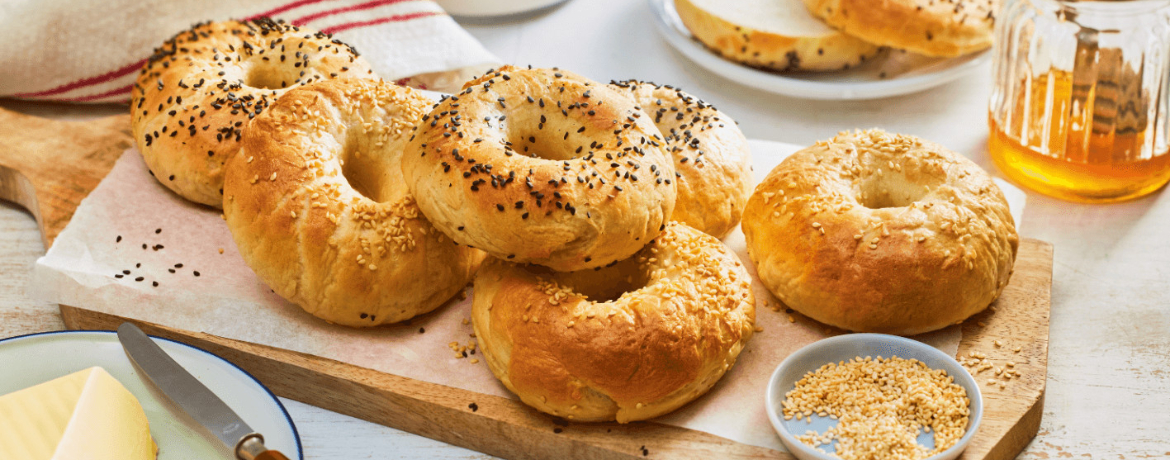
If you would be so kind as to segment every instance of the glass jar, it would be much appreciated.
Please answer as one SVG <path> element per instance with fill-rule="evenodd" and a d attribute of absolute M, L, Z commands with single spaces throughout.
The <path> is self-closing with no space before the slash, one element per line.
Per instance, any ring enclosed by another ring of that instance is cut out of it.
<path fill-rule="evenodd" d="M 1136 198 L 1157 190 L 1170 180 L 1170 41 L 1170 0 L 1088 1 L 1058 0 L 1008 0 L 997 21 L 994 74 L 995 84 L 989 107 L 989 154 L 1000 170 L 1013 180 L 1039 192 L 1067 200 L 1090 202 L 1110 202 Z"/>

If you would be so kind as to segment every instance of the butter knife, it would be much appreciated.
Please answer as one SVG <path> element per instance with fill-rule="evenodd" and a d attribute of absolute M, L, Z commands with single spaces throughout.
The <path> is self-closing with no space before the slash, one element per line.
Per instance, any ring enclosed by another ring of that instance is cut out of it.
<path fill-rule="evenodd" d="M 222 441 L 238 460 L 289 460 L 278 451 L 266 449 L 262 435 L 254 431 L 225 403 L 181 366 L 139 328 L 128 322 L 120 325 L 117 331 L 118 338 L 130 358 L 163 394 L 207 430 L 214 437 Z"/>

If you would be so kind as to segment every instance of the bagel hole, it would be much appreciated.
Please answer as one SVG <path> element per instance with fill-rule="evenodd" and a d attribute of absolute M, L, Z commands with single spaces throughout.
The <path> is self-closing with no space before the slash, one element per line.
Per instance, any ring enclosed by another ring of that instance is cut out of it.
<path fill-rule="evenodd" d="M 339 157 L 342 161 L 341 167 L 342 175 L 353 190 L 365 197 L 376 202 L 384 202 L 391 201 L 398 186 L 405 187 L 403 183 L 394 181 L 390 173 L 401 167 L 396 162 L 390 161 L 389 157 L 370 145 L 368 138 L 364 141 L 359 136 L 361 129 L 351 129 L 350 139 L 346 142 Z"/>
<path fill-rule="evenodd" d="M 862 195 L 860 202 L 861 205 L 871 209 L 894 208 L 907 206 L 922 199 L 929 193 L 928 184 L 920 184 L 909 181 L 902 174 L 886 172 L 881 175 L 874 174 L 862 183 L 861 189 Z"/>
<path fill-rule="evenodd" d="M 351 187 L 358 193 L 365 197 L 375 201 L 381 202 L 382 200 L 379 192 L 381 189 L 380 179 L 377 175 L 374 168 L 362 164 L 358 161 L 346 161 L 342 168 L 343 175 Z"/>
<path fill-rule="evenodd" d="M 538 130 L 534 132 L 526 133 L 517 138 L 520 142 L 513 142 L 512 148 L 522 155 L 554 161 L 561 161 L 570 160 L 587 155 L 588 144 L 583 148 L 581 154 L 575 151 L 577 145 L 568 140 L 555 136 L 550 136 L 543 130 Z M 534 138 L 536 143 L 529 140 Z"/>
<path fill-rule="evenodd" d="M 282 68 L 266 63 L 261 63 L 256 65 L 252 65 L 248 71 L 244 79 L 244 84 L 253 88 L 268 89 L 279 89 L 286 88 L 297 78 L 287 79 L 286 72 Z"/>
<path fill-rule="evenodd" d="M 583 125 L 566 118 L 551 103 L 547 112 L 534 111 L 529 114 L 514 113 L 509 115 L 506 138 L 511 142 L 511 148 L 519 154 L 531 157 L 555 161 L 571 160 L 588 155 L 593 132 Z M 540 117 L 543 113 L 546 117 L 546 123 L 540 123 Z M 577 132 L 582 128 L 586 128 L 585 132 Z M 576 152 L 578 147 L 582 147 L 580 152 Z M 612 140 L 609 147 L 613 147 Z"/>
<path fill-rule="evenodd" d="M 563 274 L 561 282 L 575 292 L 586 296 L 591 302 L 609 302 L 619 300 L 625 293 L 636 291 L 646 286 L 650 282 L 649 274 L 645 270 L 641 270 L 635 256 L 608 267 L 604 267 L 599 270 L 588 269 L 570 273 Z"/>

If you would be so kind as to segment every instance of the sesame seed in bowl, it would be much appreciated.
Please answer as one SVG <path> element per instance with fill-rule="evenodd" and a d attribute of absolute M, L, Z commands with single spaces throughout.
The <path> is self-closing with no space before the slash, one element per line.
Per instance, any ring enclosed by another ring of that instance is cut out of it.
<path fill-rule="evenodd" d="M 796 457 L 803 460 L 861 459 L 900 460 L 953 460 L 961 454 L 977 430 L 982 417 L 982 397 L 974 378 L 952 357 L 929 345 L 903 337 L 881 334 L 847 334 L 818 341 L 802 348 L 785 359 L 771 376 L 766 392 L 766 409 L 770 420 L 785 447 Z"/>

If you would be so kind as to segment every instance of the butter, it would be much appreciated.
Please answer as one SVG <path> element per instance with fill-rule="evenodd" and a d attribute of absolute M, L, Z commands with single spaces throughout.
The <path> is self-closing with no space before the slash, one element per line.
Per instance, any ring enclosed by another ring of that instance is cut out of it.
<path fill-rule="evenodd" d="M 0 459 L 11 460 L 150 460 L 156 457 L 156 448 L 151 438 L 147 419 L 139 402 L 125 387 L 101 367 L 93 367 L 0 397 Z"/>

